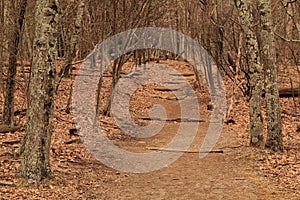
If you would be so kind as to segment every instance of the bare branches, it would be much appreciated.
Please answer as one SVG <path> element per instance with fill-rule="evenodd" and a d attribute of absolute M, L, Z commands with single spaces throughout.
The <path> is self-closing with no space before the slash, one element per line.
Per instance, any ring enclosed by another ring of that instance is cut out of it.
<path fill-rule="evenodd" d="M 275 32 L 274 34 L 280 38 L 282 40 L 286 42 L 296 43 L 300 43 L 300 39 L 298 40 L 288 39 Z"/>

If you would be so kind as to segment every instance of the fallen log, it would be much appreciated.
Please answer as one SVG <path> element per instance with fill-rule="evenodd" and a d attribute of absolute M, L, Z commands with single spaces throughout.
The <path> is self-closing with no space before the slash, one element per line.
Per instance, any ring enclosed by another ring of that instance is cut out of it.
<path fill-rule="evenodd" d="M 14 140 L 10 141 L 4 141 L 3 140 L 2 145 L 12 145 L 21 143 L 21 141 L 19 140 Z"/>
<path fill-rule="evenodd" d="M 299 95 L 299 88 L 283 88 L 285 89 L 280 89 L 279 92 L 279 96 L 282 97 L 298 97 Z"/>
<path fill-rule="evenodd" d="M 14 183 L 10 181 L 0 181 L 0 185 L 5 186 L 14 186 Z"/>
<path fill-rule="evenodd" d="M 148 121 L 154 120 L 155 121 L 170 122 L 196 122 L 194 123 L 199 122 L 199 123 L 201 122 L 205 122 L 204 120 L 196 119 L 175 118 L 171 119 L 167 118 L 167 119 L 158 118 L 152 117 L 154 118 L 146 117 L 141 117 L 137 119 Z"/>
<path fill-rule="evenodd" d="M 22 127 L 20 126 L 14 126 L 0 125 L 0 133 L 9 133 L 9 132 L 13 133 L 17 131 Z"/>
<path fill-rule="evenodd" d="M 21 115 L 26 115 L 27 109 L 21 109 L 23 110 L 18 110 L 14 111 L 14 116 Z M 4 114 L 1 112 L 0 110 L 0 114 Z M 1 125 L 0 124 L 0 126 L 1 126 Z"/>
<path fill-rule="evenodd" d="M 63 142 L 67 145 L 75 143 L 83 143 L 81 139 L 79 138 L 75 138 L 77 139 L 73 139 L 65 142 Z"/>
<path fill-rule="evenodd" d="M 295 97 L 299 97 L 299 88 L 281 88 L 283 89 L 279 89 L 279 97 L 282 98 Z M 263 89 L 262 97 L 265 97 L 265 92 Z"/>
<path fill-rule="evenodd" d="M 157 151 L 172 152 L 176 152 L 189 153 L 193 154 L 194 153 L 224 153 L 224 151 L 222 150 L 216 150 L 204 151 L 194 150 L 196 151 L 190 150 L 186 150 L 174 149 L 170 149 L 155 147 L 147 147 L 146 146 L 147 150 Z"/>

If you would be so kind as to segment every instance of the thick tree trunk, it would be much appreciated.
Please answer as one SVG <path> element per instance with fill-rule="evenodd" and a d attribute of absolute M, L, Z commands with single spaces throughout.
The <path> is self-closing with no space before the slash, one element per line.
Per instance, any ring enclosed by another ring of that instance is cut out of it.
<path fill-rule="evenodd" d="M 249 71 L 250 81 L 250 99 L 249 103 L 250 109 L 250 134 L 251 138 L 250 143 L 253 146 L 258 147 L 262 147 L 264 142 L 263 135 L 263 123 L 261 110 L 262 100 L 262 79 L 261 68 L 259 58 L 259 52 L 257 40 L 256 36 L 254 32 L 254 23 L 252 14 L 248 0 L 235 0 L 236 7 L 238 8 L 240 21 L 242 27 L 244 32 L 246 44 L 246 50 L 248 58 Z"/>
<path fill-rule="evenodd" d="M 18 4 L 18 13 L 16 17 L 15 16 L 16 20 L 13 23 L 11 29 L 12 30 L 11 35 L 9 42 L 9 62 L 7 78 L 6 85 L 6 93 L 4 101 L 4 107 L 3 122 L 5 125 L 12 126 L 14 125 L 14 104 L 15 82 L 15 78 L 17 70 L 17 58 L 19 42 L 24 20 L 25 13 L 27 4 L 27 0 L 21 0 Z M 12 7 L 11 10 L 10 16 L 14 19 L 15 11 Z"/>
<path fill-rule="evenodd" d="M 56 4 L 56 0 L 38 0 L 36 3 L 36 7 L 35 18 L 36 22 L 33 58 L 32 64 L 29 100 L 29 107 L 27 113 L 26 135 L 24 139 L 23 148 L 20 153 L 24 154 L 20 166 L 17 172 L 17 177 L 26 178 L 29 182 L 38 184 L 42 179 L 51 177 L 50 158 L 50 147 L 52 131 L 52 121 L 54 98 L 55 80 L 56 47 L 56 30 L 57 12 L 58 8 Z"/>
<path fill-rule="evenodd" d="M 277 80 L 278 68 L 276 64 L 276 53 L 274 35 L 272 14 L 271 7 L 271 2 L 268 0 L 259 0 L 259 9 L 261 24 L 262 25 L 261 32 L 261 60 L 263 64 L 264 68 L 265 76 L 265 94 L 267 105 L 267 136 L 266 147 L 270 148 L 274 151 L 279 151 L 283 150 L 282 141 L 282 132 L 281 111 L 280 107 L 278 87 Z"/>

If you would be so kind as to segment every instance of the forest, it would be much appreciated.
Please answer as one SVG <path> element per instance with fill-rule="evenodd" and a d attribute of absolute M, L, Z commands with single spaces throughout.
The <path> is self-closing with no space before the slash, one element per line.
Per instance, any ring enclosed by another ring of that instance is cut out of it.
<path fill-rule="evenodd" d="M 296 0 L 162 0 L 18 0 L 12 1 L 0 0 L 0 199 L 7 199 L 296 199 L 300 198 L 300 3 Z"/>

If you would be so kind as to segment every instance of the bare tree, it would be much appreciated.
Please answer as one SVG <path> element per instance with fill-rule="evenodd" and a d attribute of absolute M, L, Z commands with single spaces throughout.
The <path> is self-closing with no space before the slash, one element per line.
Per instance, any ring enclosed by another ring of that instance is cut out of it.
<path fill-rule="evenodd" d="M 259 0 L 258 5 L 261 23 L 261 29 L 260 33 L 261 37 L 260 41 L 261 55 L 261 60 L 263 64 L 264 68 L 265 76 L 265 94 L 267 106 L 267 136 L 266 147 L 271 149 L 275 151 L 283 151 L 282 136 L 282 132 L 281 111 L 279 99 L 278 84 L 277 80 L 278 72 L 278 67 L 276 63 L 276 54 L 274 34 L 273 20 L 271 8 L 271 2 L 268 0 Z"/>
<path fill-rule="evenodd" d="M 3 117 L 4 115 L 3 121 L 5 125 L 12 126 L 14 125 L 14 104 L 15 82 L 15 78 L 17 71 L 17 58 L 21 33 L 23 25 L 26 8 L 27 4 L 27 0 L 19 0 L 21 1 L 17 1 L 18 6 L 17 7 L 17 13 L 18 13 L 15 17 L 15 11 L 12 6 L 10 15 L 12 18 L 13 23 L 11 27 L 12 29 L 12 33 L 9 40 L 9 59 L 8 72 L 6 84 L 6 93 L 4 103 L 4 112 Z M 12 5 L 15 2 L 11 2 Z"/>
<path fill-rule="evenodd" d="M 248 61 L 249 68 L 250 84 L 250 98 L 249 102 L 250 110 L 250 138 L 251 136 L 250 145 L 257 147 L 262 147 L 264 142 L 263 137 L 263 123 L 261 110 L 262 100 L 261 101 L 262 95 L 262 75 L 259 56 L 259 52 L 257 38 L 255 34 L 253 17 L 250 4 L 248 0 L 235 0 L 236 6 L 239 12 L 239 16 L 240 22 L 244 32 L 246 45 L 246 49 Z"/>
<path fill-rule="evenodd" d="M 84 0 L 80 0 L 79 3 L 77 10 L 77 14 L 75 20 L 74 32 L 73 33 L 70 40 L 69 44 L 67 44 L 69 47 L 69 51 L 65 57 L 65 60 L 61 70 L 59 74 L 60 78 L 65 77 L 69 77 L 70 75 L 70 71 L 73 58 L 74 59 L 76 52 L 76 46 L 78 42 L 78 38 L 79 38 L 82 27 L 83 18 L 84 12 L 85 4 Z"/>
<path fill-rule="evenodd" d="M 65 57 L 64 63 L 58 75 L 59 75 L 59 79 L 56 87 L 56 91 L 57 91 L 61 82 L 63 77 L 70 77 L 70 73 L 72 68 L 72 62 L 75 56 L 76 52 L 76 46 L 78 42 L 79 37 L 81 32 L 83 20 L 85 4 L 85 2 L 84 0 L 80 0 L 79 3 L 77 10 L 77 14 L 75 20 L 74 32 L 71 37 L 69 44 L 66 44 L 69 46 L 67 54 Z"/>
<path fill-rule="evenodd" d="M 17 172 L 17 177 L 21 177 L 26 179 L 32 183 L 39 183 L 42 179 L 51 177 L 50 156 L 50 147 L 52 131 L 52 121 L 55 89 L 56 51 L 56 30 L 58 7 L 56 0 L 36 0 L 35 17 L 36 23 L 33 58 L 31 73 L 29 104 L 27 115 L 26 131 L 23 143 L 19 152 L 23 155 L 20 166 Z"/>
<path fill-rule="evenodd" d="M 5 60 L 4 59 L 5 35 L 5 8 L 6 6 L 4 1 L 0 1 L 0 45 L 1 43 L 0 50 L 0 100 L 2 101 L 4 98 L 4 89 L 3 72 L 3 65 Z M 2 112 L 2 109 L 1 110 Z"/>

